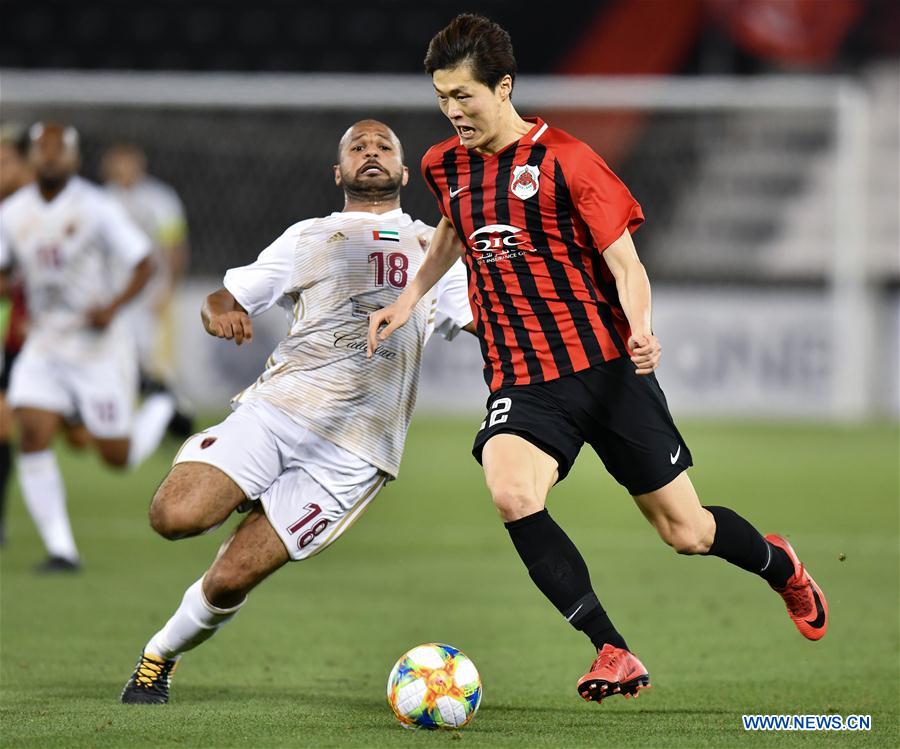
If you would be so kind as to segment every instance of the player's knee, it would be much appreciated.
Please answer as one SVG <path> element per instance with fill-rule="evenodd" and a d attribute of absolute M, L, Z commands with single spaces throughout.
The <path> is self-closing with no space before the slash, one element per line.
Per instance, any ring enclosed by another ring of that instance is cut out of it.
<path fill-rule="evenodd" d="M 189 501 L 185 501 L 186 498 L 175 496 L 168 490 L 165 483 L 158 489 L 151 503 L 149 513 L 150 524 L 154 531 L 168 540 L 177 540 L 202 532 L 203 528 L 198 528 L 195 517 L 189 508 Z"/>
<path fill-rule="evenodd" d="M 37 428 L 24 419 L 19 419 L 17 424 L 19 435 L 19 448 L 21 452 L 26 453 L 43 451 L 50 447 L 51 437 L 44 429 Z"/>
<path fill-rule="evenodd" d="M 24 453 L 38 452 L 49 448 L 49 441 L 39 439 L 34 433 L 30 433 L 21 428 L 20 433 L 19 450 Z"/>
<path fill-rule="evenodd" d="M 535 491 L 522 484 L 499 482 L 493 485 L 489 485 L 494 505 L 504 522 L 511 522 L 522 518 L 540 511 L 543 507 L 543 503 Z"/>
<path fill-rule="evenodd" d="M 168 506 L 151 505 L 150 516 L 151 527 L 160 535 L 168 540 L 178 540 L 200 534 L 205 529 L 199 526 L 190 515 L 179 509 Z"/>
<path fill-rule="evenodd" d="M 176 540 L 183 537 L 179 532 L 175 518 L 167 506 L 163 502 L 157 501 L 158 494 L 151 503 L 149 513 L 149 521 L 153 530 L 161 536 L 169 540 Z"/>

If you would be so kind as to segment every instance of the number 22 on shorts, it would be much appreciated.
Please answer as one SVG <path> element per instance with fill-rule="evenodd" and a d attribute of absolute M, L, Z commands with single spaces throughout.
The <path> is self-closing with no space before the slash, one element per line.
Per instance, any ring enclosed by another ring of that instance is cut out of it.
<path fill-rule="evenodd" d="M 487 426 L 492 427 L 506 422 L 508 418 L 508 414 L 512 406 L 511 398 L 508 397 L 499 398 L 491 405 L 488 418 L 482 422 L 479 431 Z"/>

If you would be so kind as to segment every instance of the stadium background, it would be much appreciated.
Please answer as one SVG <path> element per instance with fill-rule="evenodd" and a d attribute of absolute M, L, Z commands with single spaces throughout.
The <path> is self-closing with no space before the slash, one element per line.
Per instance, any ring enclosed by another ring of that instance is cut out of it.
<path fill-rule="evenodd" d="M 253 379 L 283 328 L 277 313 L 266 317 L 252 346 L 238 349 L 202 335 L 198 305 L 227 267 L 248 262 L 290 223 L 342 207 L 330 176 L 337 138 L 356 118 L 383 118 L 401 136 L 413 177 L 402 202 L 411 215 L 434 222 L 438 215 L 416 169 L 423 150 L 448 134 L 420 68 L 428 38 L 458 10 L 482 11 L 510 29 L 520 67 L 514 102 L 585 139 L 611 163 L 642 204 L 648 219 L 635 238 L 655 286 L 655 323 L 665 351 L 659 378 L 699 460 L 696 475 L 718 494 L 744 499 L 754 518 L 774 515 L 832 563 L 826 572 L 844 592 L 844 609 L 874 617 L 854 635 L 839 630 L 806 703 L 808 713 L 842 705 L 833 668 L 854 656 L 853 643 L 868 638 L 864 664 L 889 682 L 887 699 L 874 697 L 869 682 L 856 682 L 859 708 L 896 727 L 898 440 L 896 423 L 900 410 L 900 95 L 900 9 L 891 0 L 615 0 L 555 3 L 539 20 L 522 3 L 482 2 L 455 9 L 422 2 L 144 2 L 2 2 L 0 6 L 0 114 L 4 123 L 56 118 L 77 125 L 83 138 L 84 174 L 96 179 L 100 154 L 111 141 L 132 140 L 147 150 L 150 172 L 176 187 L 187 207 L 193 257 L 174 326 L 178 379 L 208 421 L 221 416 L 228 396 Z M 382 661 L 359 652 L 402 649 L 417 639 L 468 638 L 495 685 L 508 677 L 502 657 L 516 652 L 497 632 L 510 623 L 488 609 L 497 595 L 507 607 L 539 608 L 494 523 L 467 447 L 485 396 L 475 342 L 431 343 L 402 479 L 337 550 L 255 593 L 255 625 L 237 622 L 192 660 L 174 687 L 189 701 L 191 678 L 208 713 L 176 713 L 168 740 L 201 746 L 288 742 L 284 716 L 298 709 L 308 722 L 325 715 L 310 744 L 399 741 L 394 734 L 328 733 L 344 726 L 325 703 L 342 699 L 314 665 L 272 666 L 287 687 L 266 686 L 250 707 L 286 730 L 261 739 L 247 727 L 229 735 L 214 716 L 248 709 L 238 692 L 218 696 L 212 683 L 229 677 L 226 654 L 271 616 L 289 614 L 297 589 L 315 592 L 320 618 L 302 624 L 335 669 L 348 654 L 363 660 L 362 681 L 378 683 Z M 35 586 L 28 570 L 38 544 L 17 498 L 3 566 L 1 643 L 5 709 L 18 717 L 9 746 L 141 745 L 154 735 L 109 710 L 107 694 L 146 635 L 158 624 L 222 537 L 166 546 L 147 531 L 142 510 L 176 446 L 171 444 L 135 475 L 111 477 L 94 460 L 61 447 L 73 521 L 88 564 L 83 581 Z M 609 529 L 622 533 L 650 560 L 625 564 L 676 622 L 690 617 L 671 597 L 685 578 L 662 572 L 673 564 L 623 503 L 592 457 L 557 491 L 560 517 L 579 527 L 594 562 L 609 552 Z M 784 712 L 763 686 L 772 676 L 751 654 L 767 644 L 750 624 L 736 635 L 747 646 L 710 669 L 742 670 L 750 684 L 745 691 L 703 672 L 684 677 L 699 687 L 712 677 L 724 691 L 690 725 L 651 711 L 649 741 L 695 745 L 716 730 L 720 744 L 744 739 L 728 721 L 748 702 Z M 429 549 L 441 559 L 465 554 L 459 573 L 483 576 L 481 590 L 448 587 L 441 599 L 458 613 L 444 618 L 443 635 L 393 617 L 394 608 L 366 598 L 363 627 L 391 616 L 392 630 L 358 640 L 355 606 L 328 602 L 336 586 L 345 598 L 376 585 L 393 596 L 428 596 L 410 567 Z M 558 707 L 568 724 L 564 739 L 529 722 L 545 692 L 533 683 L 508 697 L 509 714 L 490 713 L 477 720 L 500 728 L 480 741 L 510 742 L 530 724 L 535 745 L 590 744 L 590 725 L 562 697 Z M 114 651 L 82 693 L 52 686 L 86 654 L 101 658 L 90 630 L 106 632 Z M 542 608 L 512 640 L 528 648 L 559 626 Z M 617 705 L 606 727 L 621 744 L 634 739 Z M 48 701 L 79 729 L 51 728 L 38 706 Z M 418 539 L 397 552 L 398 539 L 425 532 L 443 522 L 431 546 Z M 365 576 L 355 565 L 389 549 L 395 554 Z M 73 612 L 74 634 L 51 614 L 60 601 Z M 583 493 L 603 494 L 602 516 L 585 511 Z M 109 619 L 99 627 L 82 604 L 86 593 Z M 346 708 L 361 721 L 371 721 L 367 696 Z M 247 689 L 270 677 L 252 666 L 240 678 Z M 118 595 L 137 621 L 116 628 Z M 682 642 L 703 642 L 686 624 L 671 625 Z M 639 596 L 622 593 L 624 615 L 641 611 Z M 725 596 L 743 607 L 753 596 L 742 588 Z M 691 702 L 681 695 L 667 706 L 690 715 Z M 324 642 L 330 630 L 343 635 L 347 650 Z M 283 623 L 273 628 L 272 643 L 292 636 Z M 857 569 L 834 563 L 846 547 Z M 697 605 L 709 615 L 719 607 L 708 595 Z M 679 668 L 657 653 L 665 693 L 665 668 Z M 706 570 L 695 577 L 698 586 L 720 577 Z M 555 670 L 542 663 L 536 672 L 553 681 Z M 259 645 L 265 664 L 279 648 Z M 568 639 L 551 656 L 576 652 Z M 719 652 L 735 644 L 715 636 Z M 304 690 L 311 679 L 322 699 Z"/>

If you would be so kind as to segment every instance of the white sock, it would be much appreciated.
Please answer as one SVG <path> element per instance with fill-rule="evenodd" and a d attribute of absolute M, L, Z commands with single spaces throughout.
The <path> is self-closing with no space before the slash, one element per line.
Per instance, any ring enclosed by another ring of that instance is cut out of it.
<path fill-rule="evenodd" d="M 201 644 L 211 637 L 224 624 L 231 620 L 247 599 L 231 609 L 221 609 L 211 605 L 206 599 L 202 591 L 202 577 L 187 589 L 179 607 L 163 628 L 152 637 L 145 646 L 144 651 L 166 659 L 173 659 Z"/>
<path fill-rule="evenodd" d="M 131 436 L 128 459 L 129 467 L 135 467 L 141 463 L 155 451 L 165 434 L 167 427 L 176 411 L 177 405 L 175 399 L 170 393 L 164 392 L 154 394 L 145 399 L 136 416 Z"/>
<path fill-rule="evenodd" d="M 18 473 L 24 501 L 49 554 L 75 561 L 79 558 L 67 513 L 65 489 L 53 450 L 45 450 L 31 453 L 20 453 L 18 457 Z"/>

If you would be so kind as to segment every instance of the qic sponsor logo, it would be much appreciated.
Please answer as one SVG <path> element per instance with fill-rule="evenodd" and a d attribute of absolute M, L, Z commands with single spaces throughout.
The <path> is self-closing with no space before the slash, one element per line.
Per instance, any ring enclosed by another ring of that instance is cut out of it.
<path fill-rule="evenodd" d="M 521 256 L 526 252 L 533 252 L 535 248 L 527 246 L 529 239 L 524 229 L 506 224 L 492 224 L 473 231 L 468 238 L 470 247 L 475 254 L 477 262 L 496 262 Z"/>

